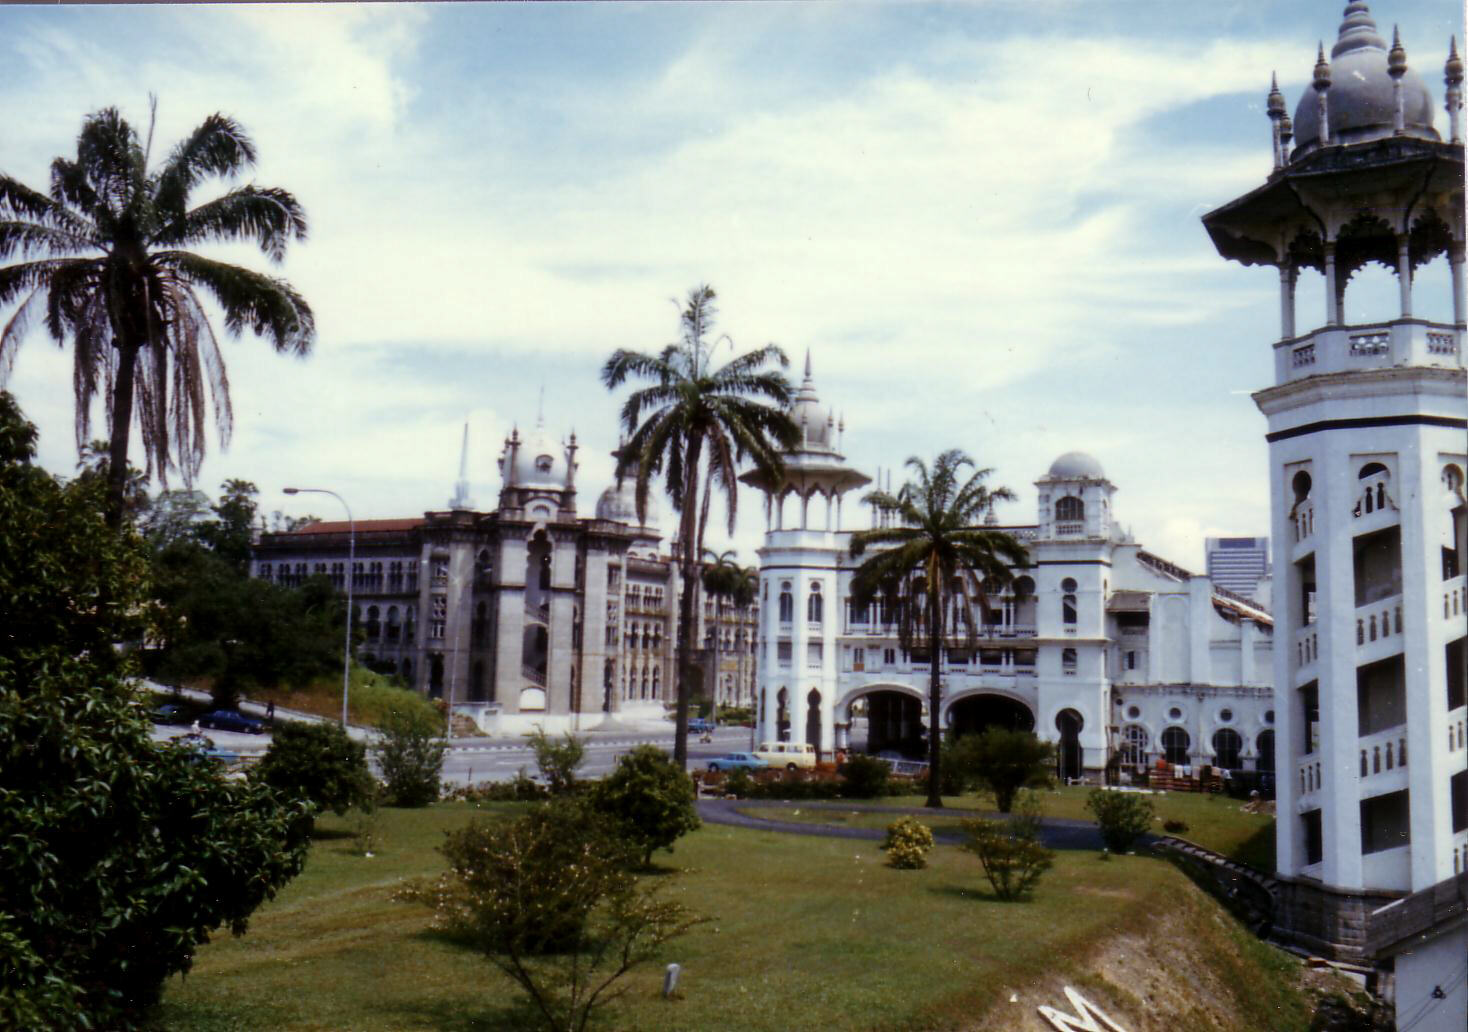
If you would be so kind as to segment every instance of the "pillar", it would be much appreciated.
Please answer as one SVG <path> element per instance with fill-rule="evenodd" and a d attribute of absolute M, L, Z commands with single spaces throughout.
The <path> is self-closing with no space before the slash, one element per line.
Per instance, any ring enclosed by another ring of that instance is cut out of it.
<path fill-rule="evenodd" d="M 1341 299 L 1337 289 L 1337 277 L 1335 261 L 1335 241 L 1328 241 L 1323 244 L 1324 254 L 1325 288 L 1327 311 L 1327 326 L 1338 326 L 1341 322 Z"/>
<path fill-rule="evenodd" d="M 1412 314 L 1412 273 L 1409 248 L 1409 236 L 1404 232 L 1398 236 L 1398 270 L 1401 314 L 1401 318 L 1409 318 Z"/>
<path fill-rule="evenodd" d="M 1465 322 L 1464 305 L 1464 289 L 1463 268 L 1465 252 L 1464 241 L 1454 241 L 1450 244 L 1449 256 L 1453 297 L 1452 302 L 1454 323 L 1460 325 Z"/>
<path fill-rule="evenodd" d="M 1295 270 L 1290 262 L 1286 261 L 1279 265 L 1280 283 L 1280 303 L 1281 335 L 1282 339 L 1292 339 L 1295 335 Z"/>

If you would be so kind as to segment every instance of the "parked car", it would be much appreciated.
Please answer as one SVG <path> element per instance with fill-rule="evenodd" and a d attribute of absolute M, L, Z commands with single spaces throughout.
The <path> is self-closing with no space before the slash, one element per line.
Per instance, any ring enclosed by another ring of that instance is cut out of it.
<path fill-rule="evenodd" d="M 154 723 L 172 725 L 185 724 L 189 722 L 187 710 L 182 705 L 174 703 L 164 703 L 150 712 L 150 718 Z"/>
<path fill-rule="evenodd" d="M 199 718 L 199 726 L 213 729 L 258 734 L 265 732 L 265 724 L 261 721 L 232 710 L 221 709 L 212 711 Z"/>
<path fill-rule="evenodd" d="M 197 763 L 216 763 L 226 766 L 240 762 L 240 756 L 235 752 L 218 748 L 211 739 L 201 734 L 188 733 L 172 739 L 172 745 L 187 750 Z"/>
<path fill-rule="evenodd" d="M 688 732 L 695 734 L 709 734 L 716 730 L 717 724 L 715 720 L 699 717 L 697 718 L 691 718 L 688 723 Z"/>
<path fill-rule="evenodd" d="M 756 771 L 769 769 L 770 765 L 764 760 L 753 754 L 745 752 L 734 752 L 715 757 L 708 762 L 707 767 L 708 771 L 714 773 L 725 771 L 741 770 Z"/>
<path fill-rule="evenodd" d="M 805 769 L 814 769 L 817 761 L 815 747 L 807 743 L 783 742 L 766 742 L 761 744 L 753 751 L 755 755 L 772 766 L 783 767 L 788 770 Z"/>

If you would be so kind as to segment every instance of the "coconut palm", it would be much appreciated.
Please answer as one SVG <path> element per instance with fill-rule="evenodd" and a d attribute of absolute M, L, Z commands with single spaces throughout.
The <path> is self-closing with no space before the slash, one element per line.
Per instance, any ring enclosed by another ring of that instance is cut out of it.
<path fill-rule="evenodd" d="M 883 516 L 877 528 L 853 533 L 848 552 L 856 559 L 873 549 L 852 578 L 851 591 L 854 606 L 880 600 L 895 617 L 904 649 L 926 648 L 930 672 L 928 749 L 929 753 L 928 807 L 941 808 L 939 734 L 941 651 L 946 644 L 973 641 L 990 593 L 1012 583 L 1011 567 L 1024 565 L 1028 559 L 1024 548 L 1012 535 L 980 525 L 994 502 L 1016 497 L 1007 487 L 987 488 L 983 482 L 993 470 L 975 468 L 971 458 L 956 448 L 939 454 L 931 469 L 916 456 L 906 461 L 914 476 L 894 495 L 877 490 L 864 498 Z"/>
<path fill-rule="evenodd" d="M 631 379 L 651 382 L 633 391 L 622 405 L 621 424 L 629 439 L 618 453 L 617 478 L 634 471 L 638 520 L 645 521 L 648 492 L 661 477 L 679 519 L 676 553 L 683 588 L 680 602 L 675 762 L 686 768 L 688 704 L 693 687 L 691 661 L 700 560 L 712 493 L 717 488 L 725 498 L 730 535 L 736 526 L 738 464 L 746 459 L 776 481 L 782 472 L 781 449 L 793 447 L 799 432 L 785 411 L 794 393 L 782 370 L 789 363 L 782 349 L 771 343 L 715 366 L 714 351 L 731 340 L 724 334 L 710 340 L 717 312 L 715 290 L 705 285 L 691 290 L 680 312 L 681 337 L 655 354 L 620 349 L 610 356 L 601 372 L 604 384 L 613 391 Z"/>
<path fill-rule="evenodd" d="M 49 195 L 0 173 L 0 260 L 23 259 L 0 268 L 0 311 L 17 306 L 0 331 L 0 384 L 10 374 L 16 351 L 37 319 L 58 346 L 72 345 L 77 447 L 89 440 L 91 401 L 103 393 L 109 426 L 107 516 L 114 528 L 122 522 L 128 471 L 128 452 L 135 412 L 149 475 L 166 484 L 168 471 L 176 467 L 190 484 L 205 454 L 206 394 L 222 444 L 227 444 L 232 422 L 226 369 L 199 292 L 218 302 L 231 335 L 247 328 L 267 338 L 277 351 L 305 355 L 314 341 L 314 318 L 306 301 L 284 280 L 199 255 L 185 248 L 216 242 L 253 241 L 272 262 L 280 262 L 290 239 L 305 240 L 308 225 L 300 205 L 286 190 L 243 184 L 190 208 L 190 194 L 207 179 L 230 179 L 254 166 L 257 151 L 237 122 L 221 114 L 210 115 L 150 173 L 151 127 L 145 144 L 114 108 L 88 115 L 78 136 L 76 160 L 58 158 L 52 163 Z"/>

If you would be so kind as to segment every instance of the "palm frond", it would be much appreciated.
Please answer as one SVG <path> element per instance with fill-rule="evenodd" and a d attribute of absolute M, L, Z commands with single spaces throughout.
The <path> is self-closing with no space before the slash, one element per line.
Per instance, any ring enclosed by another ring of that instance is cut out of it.
<path fill-rule="evenodd" d="M 303 208 L 292 194 L 282 189 L 244 186 L 171 219 L 154 237 L 155 244 L 172 247 L 201 242 L 225 242 L 252 239 L 273 262 L 283 260 L 288 243 L 293 239 L 299 242 L 306 240 L 308 227 Z"/>
<path fill-rule="evenodd" d="M 153 192 L 157 205 L 166 218 L 171 220 L 183 215 L 189 194 L 198 183 L 210 176 L 228 177 L 252 168 L 257 160 L 253 143 L 243 128 L 232 118 L 217 113 L 207 117 L 188 137 L 177 144 L 155 177 Z"/>
<path fill-rule="evenodd" d="M 224 311 L 226 329 L 237 334 L 247 326 L 260 336 L 267 337 L 277 351 L 305 355 L 309 353 L 314 341 L 314 315 L 306 301 L 287 282 L 242 267 L 207 259 L 187 252 L 163 251 L 154 256 L 156 261 L 175 270 L 181 279 L 193 287 L 205 289 L 218 301 Z"/>

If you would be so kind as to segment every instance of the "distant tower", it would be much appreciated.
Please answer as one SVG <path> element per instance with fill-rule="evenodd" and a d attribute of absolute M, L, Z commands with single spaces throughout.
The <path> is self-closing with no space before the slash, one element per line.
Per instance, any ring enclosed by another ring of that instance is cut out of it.
<path fill-rule="evenodd" d="M 759 686 L 757 698 L 757 736 L 761 741 L 786 740 L 811 743 L 825 755 L 835 748 L 834 708 L 837 686 L 837 644 L 842 622 L 836 571 L 848 539 L 840 534 L 843 493 L 870 483 L 870 478 L 848 466 L 838 450 L 843 423 L 838 424 L 833 412 L 821 404 L 814 385 L 810 357 L 807 353 L 803 381 L 789 414 L 801 432 L 799 444 L 784 456 L 784 477 L 772 483 L 753 470 L 740 479 L 765 493 L 767 526 L 763 547 L 758 550 L 761 565 Z"/>
<path fill-rule="evenodd" d="M 1275 927 L 1312 948 L 1360 958 L 1370 954 L 1361 932 L 1372 910 L 1405 893 L 1430 889 L 1468 867 L 1468 776 L 1465 772 L 1463 658 L 1465 628 L 1463 472 L 1468 441 L 1468 385 L 1463 364 L 1464 159 L 1458 113 L 1462 68 L 1453 49 L 1446 71 L 1452 140 L 1443 143 L 1433 126 L 1432 100 L 1398 39 L 1390 50 L 1362 0 L 1352 0 L 1327 63 L 1322 50 L 1291 126 L 1273 92 L 1267 106 L 1274 128 L 1275 167 L 1263 185 L 1203 217 L 1219 253 L 1247 265 L 1271 265 L 1279 270 L 1281 334 L 1274 346 L 1276 384 L 1253 395 L 1268 422 L 1274 562 L 1278 799 L 1277 842 L 1282 906 Z M 1370 261 L 1393 268 L 1399 280 L 1399 310 L 1369 324 L 1346 325 L 1343 299 L 1350 277 Z M 1451 266 L 1453 323 L 1435 324 L 1413 316 L 1413 270 L 1445 253 Z M 1326 305 L 1317 329 L 1296 329 L 1295 283 L 1305 269 L 1324 277 Z M 1462 1031 L 1468 990 L 1458 976 L 1456 990 L 1445 980 L 1447 1023 L 1414 1026 Z M 1468 947 L 1462 927 L 1435 939 L 1460 973 Z M 1397 957 L 1397 1004 L 1406 1004 L 1405 957 L 1423 958 L 1439 946 L 1415 945 Z"/>
<path fill-rule="evenodd" d="M 467 421 L 464 425 L 458 478 L 455 483 L 453 496 L 448 503 L 450 511 L 473 511 L 475 503 L 469 494 L 470 490 L 468 476 L 468 451 L 469 429 Z"/>

